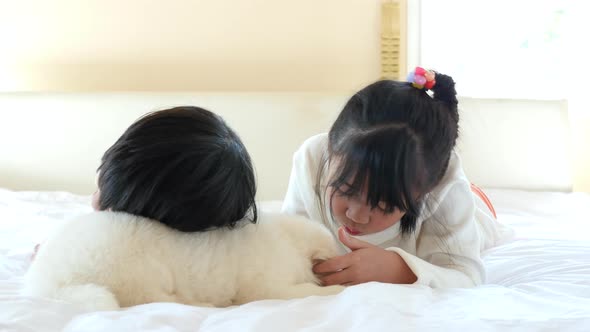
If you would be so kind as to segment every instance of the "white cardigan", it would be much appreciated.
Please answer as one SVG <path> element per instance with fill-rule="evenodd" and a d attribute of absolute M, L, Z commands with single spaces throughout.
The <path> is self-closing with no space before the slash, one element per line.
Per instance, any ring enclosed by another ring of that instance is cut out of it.
<path fill-rule="evenodd" d="M 469 287 L 481 284 L 485 279 L 485 271 L 480 255 L 480 251 L 496 244 L 510 232 L 495 220 L 484 202 L 472 193 L 469 182 L 462 168 L 458 155 L 453 153 L 446 173 L 440 183 L 425 198 L 425 207 L 417 221 L 416 232 L 402 237 L 398 223 L 387 229 L 378 233 L 356 236 L 359 239 L 398 253 L 405 261 L 417 277 L 416 283 L 436 287 Z M 339 225 L 331 219 L 328 205 L 323 210 L 326 215 L 322 217 L 322 213 L 314 188 L 322 157 L 327 151 L 328 137 L 326 133 L 310 137 L 294 155 L 293 166 L 288 189 L 282 208 L 282 213 L 301 215 L 321 223 L 327 219 L 325 226 L 336 236 Z M 342 245 L 342 253 L 350 250 Z"/>

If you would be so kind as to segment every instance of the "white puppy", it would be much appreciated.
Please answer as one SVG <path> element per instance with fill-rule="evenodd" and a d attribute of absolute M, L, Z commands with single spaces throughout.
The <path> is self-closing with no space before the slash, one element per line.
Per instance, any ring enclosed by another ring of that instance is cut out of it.
<path fill-rule="evenodd" d="M 321 287 L 312 271 L 312 262 L 338 255 L 337 243 L 328 231 L 316 223 L 298 217 L 261 213 L 258 224 L 244 222 L 233 229 L 221 228 L 203 232 L 186 233 L 175 230 L 158 222 L 124 213 L 94 212 L 66 223 L 42 245 L 26 276 L 24 294 L 68 301 L 93 310 L 107 310 L 153 302 L 175 302 L 187 304 L 223 307 L 264 299 L 285 299 L 335 294 L 343 290 L 342 286 Z"/>

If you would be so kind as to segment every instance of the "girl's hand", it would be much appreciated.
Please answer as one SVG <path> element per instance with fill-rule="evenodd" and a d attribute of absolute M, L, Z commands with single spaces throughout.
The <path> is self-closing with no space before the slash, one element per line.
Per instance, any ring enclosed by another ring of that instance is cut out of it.
<path fill-rule="evenodd" d="M 332 258 L 317 264 L 313 268 L 314 273 L 320 276 L 320 279 L 325 286 L 334 285 L 344 285 L 348 286 L 373 281 L 388 283 L 405 284 L 409 284 L 413 283 L 418 279 L 405 262 L 397 253 L 389 251 L 352 237 L 341 227 L 338 231 L 338 237 L 341 242 L 352 250 L 350 253 L 340 256 Z"/>

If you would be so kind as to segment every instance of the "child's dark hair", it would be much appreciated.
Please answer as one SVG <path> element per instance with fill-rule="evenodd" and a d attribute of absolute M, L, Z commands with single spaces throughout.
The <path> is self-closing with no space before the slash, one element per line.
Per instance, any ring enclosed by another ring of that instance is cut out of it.
<path fill-rule="evenodd" d="M 100 191 L 99 206 L 100 210 L 120 211 L 159 221 L 172 228 L 185 232 L 203 231 L 221 227 L 234 227 L 238 221 L 247 218 L 255 224 L 257 217 L 257 210 L 255 202 L 256 186 L 254 172 L 249 154 L 235 132 L 218 116 L 204 109 L 186 106 L 164 110 L 147 114 L 133 123 L 104 155 L 99 170 L 98 184 Z"/>
<path fill-rule="evenodd" d="M 352 197 L 361 194 L 366 188 L 367 202 L 372 208 L 376 208 L 382 201 L 385 205 L 385 212 L 391 212 L 396 208 L 406 212 L 400 223 L 402 234 L 408 234 L 415 229 L 417 218 L 422 208 L 422 198 L 439 183 L 446 171 L 458 134 L 458 114 L 455 84 L 451 77 L 437 73 L 432 97 L 423 89 L 414 88 L 411 83 L 386 80 L 371 84 L 354 95 L 347 103 L 330 130 L 328 155 L 324 162 L 335 163 L 335 170 L 326 185 L 339 190 L 346 188 L 342 194 Z M 322 199 L 324 195 L 317 187 L 321 207 L 325 206 Z M 319 181 L 324 168 L 320 167 Z"/>

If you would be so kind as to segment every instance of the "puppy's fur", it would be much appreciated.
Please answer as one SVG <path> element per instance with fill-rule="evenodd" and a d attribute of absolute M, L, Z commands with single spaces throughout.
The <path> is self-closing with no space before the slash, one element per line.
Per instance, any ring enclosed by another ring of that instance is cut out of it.
<path fill-rule="evenodd" d="M 318 224 L 298 217 L 262 213 L 258 224 L 245 223 L 233 229 L 224 228 L 195 233 L 179 232 L 158 222 L 124 213 L 96 212 L 66 223 L 42 246 L 26 275 L 24 293 L 28 295 L 48 297 L 68 301 L 93 310 L 107 310 L 153 302 L 175 302 L 193 305 L 224 307 L 264 299 L 287 299 L 318 295 L 336 294 L 342 290 L 341 286 L 321 287 L 312 271 L 312 261 L 333 257 L 338 254 L 337 244 L 328 231 Z"/>

